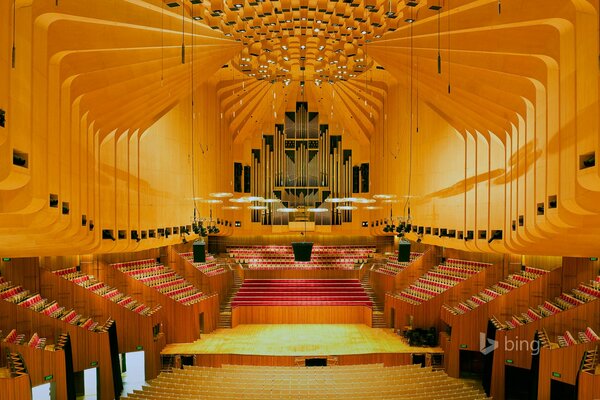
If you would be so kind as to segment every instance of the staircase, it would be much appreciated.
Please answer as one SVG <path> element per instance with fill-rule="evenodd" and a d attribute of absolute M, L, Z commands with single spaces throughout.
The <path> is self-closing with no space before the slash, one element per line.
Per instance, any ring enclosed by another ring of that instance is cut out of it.
<path fill-rule="evenodd" d="M 361 285 L 371 300 L 373 304 L 372 315 L 372 327 L 375 328 L 388 328 L 388 327 L 384 319 L 384 305 L 380 302 L 377 299 L 372 288 L 369 283 L 369 278 L 371 272 L 369 267 L 366 271 L 361 280 Z M 368 268 L 366 264 L 363 268 Z"/>
<path fill-rule="evenodd" d="M 238 273 L 236 269 L 233 269 L 234 279 L 234 283 L 228 295 L 225 299 L 220 306 L 220 312 L 219 319 L 217 327 L 219 329 L 231 329 L 231 302 L 239 290 L 243 282 Z"/>
<path fill-rule="evenodd" d="M 594 374 L 599 363 L 599 358 L 598 347 L 592 350 L 588 350 L 584 353 L 583 358 L 581 365 L 581 371 L 588 372 Z"/>

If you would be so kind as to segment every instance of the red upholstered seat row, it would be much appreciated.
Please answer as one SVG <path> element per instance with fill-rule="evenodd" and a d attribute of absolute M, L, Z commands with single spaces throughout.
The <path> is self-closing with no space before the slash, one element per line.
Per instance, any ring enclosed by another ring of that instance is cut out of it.
<path fill-rule="evenodd" d="M 323 269 L 336 269 L 349 270 L 357 268 L 369 258 L 375 251 L 375 247 L 371 246 L 324 246 L 314 245 L 312 253 L 311 261 L 300 263 L 294 261 L 294 255 L 291 246 L 247 246 L 231 247 L 227 249 L 230 256 L 235 258 L 236 262 L 244 264 L 245 268 L 262 270 L 285 269 L 300 269 L 304 270 Z"/>
<path fill-rule="evenodd" d="M 154 289 L 168 297 L 185 305 L 190 305 L 199 301 L 203 293 L 169 267 L 157 263 L 153 260 L 142 260 L 141 262 L 117 263 L 111 265 L 127 275 Z"/>
<path fill-rule="evenodd" d="M 45 315 L 55 319 L 59 319 L 73 325 L 76 325 L 88 330 L 93 331 L 99 326 L 92 318 L 83 316 L 72 309 L 68 309 L 61 307 L 55 302 L 44 298 L 38 293 L 32 294 L 20 286 L 15 286 L 10 282 L 2 280 L 0 284 L 0 298 L 3 300 Z"/>
<path fill-rule="evenodd" d="M 250 280 L 245 280 L 232 302 L 232 307 L 251 305 L 286 306 L 317 305 L 329 306 L 334 305 L 362 305 L 372 307 L 372 302 L 358 280 L 352 279 L 262 279 Z"/>
<path fill-rule="evenodd" d="M 193 253 L 191 252 L 178 254 L 198 270 L 205 275 L 209 276 L 213 276 L 221 274 L 228 272 L 223 266 L 216 263 L 214 255 L 208 254 L 206 256 L 206 262 L 193 262 Z"/>
<path fill-rule="evenodd" d="M 431 269 L 419 278 L 411 285 L 398 294 L 400 299 L 413 304 L 417 305 L 429 300 L 438 295 L 455 286 L 461 282 L 475 275 L 491 264 L 468 261 L 449 259 L 450 264 L 444 264 L 436 266 Z M 457 313 L 464 313 L 463 308 L 450 311 Z M 476 306 L 476 301 L 467 304 Z M 446 306 L 445 309 L 451 309 Z"/>
<path fill-rule="evenodd" d="M 510 320 L 506 321 L 506 325 L 511 329 L 561 312 L 568 309 L 593 301 L 599 301 L 600 297 L 593 294 L 584 292 L 579 289 L 583 286 L 594 288 L 598 281 L 590 281 L 589 284 L 582 284 L 577 288 L 568 293 L 563 293 L 551 301 L 546 301 L 542 304 L 535 307 L 530 307 L 526 312 L 513 316 Z M 570 333 L 566 332 L 562 338 L 563 344 L 568 345 L 573 344 L 572 337 L 569 337 Z"/>
<path fill-rule="evenodd" d="M 510 275 L 503 280 L 498 282 L 490 287 L 485 289 L 465 300 L 455 306 L 444 305 L 443 307 L 454 315 L 463 314 L 486 303 L 523 285 L 533 281 L 548 271 L 530 267 L 526 267 L 525 270 Z M 529 316 L 533 320 L 541 318 L 536 314 L 531 312 Z"/>

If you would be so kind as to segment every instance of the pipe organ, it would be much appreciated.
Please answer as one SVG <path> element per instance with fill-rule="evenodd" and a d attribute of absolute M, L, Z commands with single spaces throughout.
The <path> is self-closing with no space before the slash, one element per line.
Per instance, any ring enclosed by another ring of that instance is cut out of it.
<path fill-rule="evenodd" d="M 352 196 L 352 150 L 342 148 L 342 135 L 331 135 L 328 124 L 319 124 L 319 113 L 308 111 L 308 102 L 298 102 L 294 111 L 286 112 L 284 123 L 275 125 L 273 134 L 263 134 L 261 149 L 252 149 L 252 195 L 267 198 L 280 200 L 280 202 L 266 203 L 267 209 L 253 211 L 252 221 L 265 224 L 284 225 L 293 222 L 311 221 L 318 225 L 338 225 L 344 222 L 351 222 L 352 210 L 339 210 L 337 206 L 348 203 L 330 201 Z M 276 212 L 282 208 L 292 208 L 298 210 L 291 212 Z M 312 212 L 314 208 L 324 209 L 326 212 Z"/>

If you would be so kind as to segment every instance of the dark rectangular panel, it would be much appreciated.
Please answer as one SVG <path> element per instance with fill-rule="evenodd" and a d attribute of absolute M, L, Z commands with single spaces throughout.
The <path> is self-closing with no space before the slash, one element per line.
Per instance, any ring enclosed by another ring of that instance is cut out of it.
<path fill-rule="evenodd" d="M 234 165 L 234 191 L 240 193 L 242 192 L 242 178 L 243 168 L 241 163 L 235 162 Z"/>
<path fill-rule="evenodd" d="M 360 193 L 360 166 L 353 166 L 353 193 Z"/>
<path fill-rule="evenodd" d="M 251 191 L 251 167 L 249 166 L 245 166 L 243 167 L 244 187 L 244 193 L 250 193 Z"/>
<path fill-rule="evenodd" d="M 361 192 L 364 193 L 368 193 L 369 191 L 369 163 L 362 163 L 360 167 L 361 173 Z"/>

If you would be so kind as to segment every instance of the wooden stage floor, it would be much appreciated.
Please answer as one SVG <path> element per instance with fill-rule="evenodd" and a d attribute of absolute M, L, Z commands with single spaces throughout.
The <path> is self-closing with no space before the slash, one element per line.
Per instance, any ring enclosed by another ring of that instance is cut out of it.
<path fill-rule="evenodd" d="M 264 356 L 348 355 L 398 353 L 402 354 L 423 353 L 442 353 L 441 348 L 410 347 L 389 329 L 372 328 L 361 324 L 279 324 L 267 325 L 253 324 L 251 325 L 239 325 L 232 329 L 219 329 L 210 334 L 202 334 L 201 339 L 191 343 L 180 343 L 168 344 L 162 351 L 162 355 L 193 354 L 199 355 L 204 354 L 226 354 Z"/>

